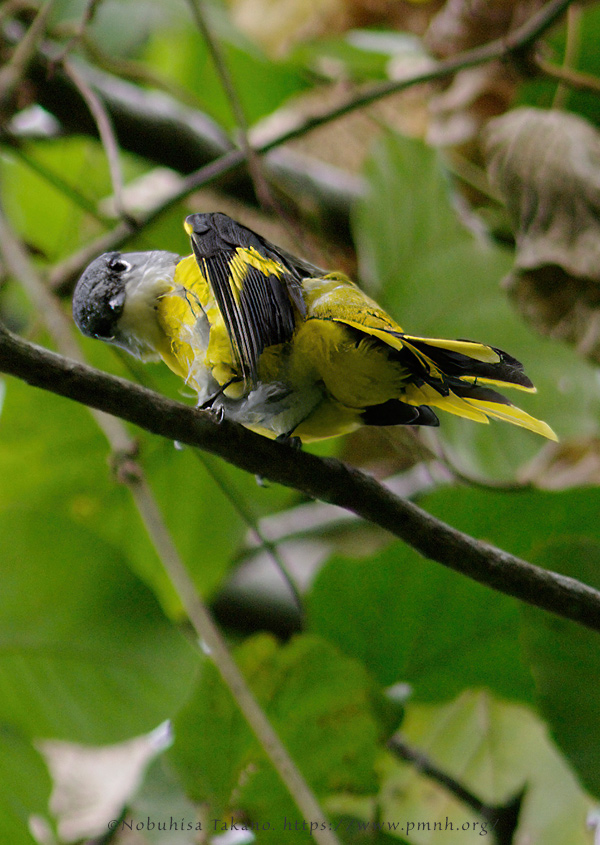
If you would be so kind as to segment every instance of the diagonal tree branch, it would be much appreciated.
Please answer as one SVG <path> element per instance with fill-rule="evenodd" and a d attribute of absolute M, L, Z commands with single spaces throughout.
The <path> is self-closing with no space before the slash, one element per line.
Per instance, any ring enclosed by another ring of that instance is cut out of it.
<path fill-rule="evenodd" d="M 216 422 L 211 412 L 203 412 L 168 399 L 137 385 L 74 362 L 17 337 L 0 326 L 0 370 L 42 388 L 122 418 L 151 432 L 216 454 L 242 469 L 303 492 L 309 496 L 340 506 L 385 529 L 406 542 L 423 555 L 496 590 L 600 632 L 600 592 L 576 580 L 538 567 L 491 545 L 477 540 L 435 518 L 412 503 L 398 497 L 367 475 L 334 459 L 325 459 L 295 450 L 255 434 L 236 424 L 226 421 Z"/>

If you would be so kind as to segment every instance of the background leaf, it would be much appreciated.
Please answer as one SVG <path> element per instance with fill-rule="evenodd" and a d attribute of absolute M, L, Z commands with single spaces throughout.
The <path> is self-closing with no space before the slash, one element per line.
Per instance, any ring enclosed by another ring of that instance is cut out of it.
<path fill-rule="evenodd" d="M 523 631 L 525 648 L 536 684 L 541 710 L 547 719 L 554 737 L 576 770 L 586 788 L 600 797 L 600 773 L 598 767 L 598 749 L 600 745 L 600 704 L 595 681 L 600 675 L 600 639 L 598 634 L 573 623 L 540 612 L 531 607 L 523 610 Z M 552 540 L 538 550 L 535 560 L 540 564 L 599 588 L 600 542 L 589 538 L 573 536 Z"/>
<path fill-rule="evenodd" d="M 0 731 L 0 779 L 3 785 L 0 795 L 0 834 L 5 842 L 9 842 L 13 845 L 34 845 L 38 842 L 30 831 L 30 817 L 34 815 L 47 821 L 51 784 L 49 774 L 42 758 L 27 739 L 6 726 L 1 726 Z"/>
<path fill-rule="evenodd" d="M 318 795 L 341 791 L 367 794 L 375 789 L 374 765 L 378 728 L 371 701 L 372 685 L 359 663 L 341 655 L 334 647 L 314 636 L 299 636 L 280 648 L 272 637 L 260 635 L 246 641 L 237 656 L 255 694 L 307 780 Z M 284 819 L 298 821 L 299 814 L 276 775 L 265 759 L 212 665 L 206 662 L 193 696 L 175 721 L 176 741 L 170 755 L 193 801 L 209 802 L 211 818 L 225 816 L 234 802 L 249 822 L 270 823 L 270 830 L 257 832 L 257 841 L 281 841 Z M 297 839 L 308 839 L 300 820 Z"/>
<path fill-rule="evenodd" d="M 192 685 L 198 660 L 192 648 L 164 617 L 151 593 L 129 572 L 119 552 L 71 520 L 35 509 L 6 509 L 0 516 L 0 547 L 4 549 L 3 562 L 4 595 L 0 611 L 0 684 L 4 692 L 0 704 L 0 720 L 35 738 L 62 738 L 85 743 L 111 743 L 150 730 L 173 714 L 183 702 Z"/>
<path fill-rule="evenodd" d="M 347 654 L 362 661 L 383 686 L 406 682 L 413 688 L 415 700 L 446 700 L 465 688 L 485 686 L 502 695 L 523 701 L 531 701 L 533 692 L 531 678 L 520 657 L 518 640 L 519 618 L 517 603 L 423 558 L 401 543 L 393 543 L 381 554 L 364 558 L 333 558 L 319 573 L 307 602 L 309 628 L 335 644 Z"/>
<path fill-rule="evenodd" d="M 493 805 L 504 804 L 525 788 L 525 792 L 515 839 L 535 845 L 587 845 L 586 815 L 592 805 L 579 788 L 575 778 L 548 738 L 543 724 L 526 708 L 505 703 L 484 692 L 468 692 L 445 706 L 419 705 L 409 706 L 401 734 L 409 743 L 423 751 L 436 765 L 456 778 L 481 800 Z M 459 839 L 457 831 L 467 829 L 469 833 L 460 833 L 460 841 L 471 842 L 482 841 L 482 820 L 469 811 L 445 790 L 417 773 L 415 768 L 388 758 L 385 764 L 381 798 L 381 819 L 421 820 L 430 824 L 430 830 L 414 828 L 407 838 L 415 845 L 450 845 Z M 487 825 L 487 837 L 494 822 Z"/>

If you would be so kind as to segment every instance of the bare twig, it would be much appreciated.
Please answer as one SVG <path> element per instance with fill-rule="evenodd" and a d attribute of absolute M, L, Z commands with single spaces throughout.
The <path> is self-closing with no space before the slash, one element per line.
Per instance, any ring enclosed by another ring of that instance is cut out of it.
<path fill-rule="evenodd" d="M 37 51 L 38 43 L 43 36 L 47 22 L 54 0 L 47 0 L 47 2 L 42 6 L 22 39 L 17 45 L 9 61 L 0 70 L 0 109 L 9 103 L 19 83 L 25 75 L 29 65 L 33 60 Z"/>
<path fill-rule="evenodd" d="M 567 11 L 566 32 L 566 41 L 561 71 L 568 73 L 573 69 L 576 64 L 581 44 L 581 37 L 582 9 L 580 3 L 575 0 Z M 566 82 L 554 76 L 561 83 L 557 86 L 552 103 L 552 108 L 557 109 L 563 108 L 569 95 L 569 86 L 563 83 Z M 545 71 L 548 75 L 553 76 L 551 72 Z"/>
<path fill-rule="evenodd" d="M 565 87 L 583 91 L 589 91 L 598 94 L 600 93 L 600 78 L 591 74 L 574 70 L 565 65 L 561 66 L 551 63 L 540 57 L 535 57 L 535 65 L 547 76 L 562 83 Z"/>
<path fill-rule="evenodd" d="M 252 147 L 249 138 L 247 118 L 218 39 L 214 36 L 208 20 L 203 0 L 187 0 L 196 24 L 202 35 L 210 53 L 222 86 L 231 108 L 238 130 L 242 149 L 255 190 L 258 199 L 266 208 L 273 205 L 268 184 L 263 173 L 260 159 Z"/>
<path fill-rule="evenodd" d="M 224 641 L 207 608 L 203 603 L 180 557 L 140 468 L 130 457 L 132 453 L 131 441 L 124 426 L 110 411 L 106 413 L 90 405 L 93 414 L 107 438 L 115 454 L 126 458 L 121 465 L 119 477 L 129 488 L 149 536 L 188 616 L 198 636 L 207 646 L 211 657 L 238 706 L 303 816 L 318 822 L 320 828 L 312 833 L 318 845 L 338 845 L 338 840 L 331 830 L 322 809 L 259 705 L 228 650 Z M 71 333 L 70 324 L 55 298 L 44 286 L 31 265 L 19 241 L 13 235 L 0 213 L 0 251 L 9 270 L 17 278 L 21 280 L 46 320 L 49 329 L 61 349 L 73 359 L 81 361 L 81 353 Z M 70 366 L 86 368 L 83 364 L 70 360 Z M 48 372 L 45 377 L 52 379 Z"/>
<path fill-rule="evenodd" d="M 312 831 L 314 838 L 319 845 L 338 845 L 338 841 L 314 795 L 304 780 L 243 678 L 207 608 L 200 599 L 194 584 L 176 551 L 163 523 L 160 513 L 146 483 L 134 480 L 133 484 L 136 495 L 136 503 L 155 546 L 192 624 L 240 709 L 305 819 L 315 820 L 320 829 Z"/>
<path fill-rule="evenodd" d="M 84 39 L 86 30 L 89 25 L 93 20 L 100 4 L 102 0 L 87 0 L 81 19 L 71 30 L 72 34 L 70 39 L 57 59 L 57 63 L 63 64 L 70 52 L 78 43 Z"/>
<path fill-rule="evenodd" d="M 524 24 L 501 38 L 463 52 L 443 61 L 432 62 L 431 66 L 416 74 L 374 85 L 343 103 L 332 108 L 321 115 L 310 117 L 296 127 L 280 135 L 257 149 L 263 153 L 309 131 L 383 98 L 418 84 L 440 80 L 461 70 L 498 59 L 504 59 L 525 50 L 536 40 L 561 16 L 573 0 L 550 0 Z"/>
<path fill-rule="evenodd" d="M 126 216 L 123 204 L 123 189 L 124 185 L 118 143 L 110 117 L 101 100 L 85 80 L 72 63 L 65 59 L 62 63 L 65 72 L 72 81 L 85 101 L 96 123 L 98 131 L 108 162 L 116 212 L 120 216 Z"/>
<path fill-rule="evenodd" d="M 406 542 L 423 555 L 496 590 L 600 632 L 600 592 L 574 579 L 543 569 L 482 541 L 478 541 L 435 518 L 412 503 L 398 497 L 367 475 L 334 459 L 326 459 L 298 451 L 255 434 L 234 423 L 226 421 L 216 422 L 211 414 L 175 402 L 132 383 L 83 366 L 16 337 L 3 328 L 0 332 L 0 370 L 18 377 L 34 385 L 121 417 L 151 432 L 216 454 L 242 469 L 304 492 L 308 496 L 340 506 L 385 529 Z"/>
<path fill-rule="evenodd" d="M 205 453 L 200 450 L 196 449 L 194 453 L 208 473 L 246 525 L 256 540 L 258 549 L 264 551 L 269 557 L 287 585 L 293 601 L 299 614 L 302 615 L 303 611 L 302 598 L 296 583 L 282 557 L 276 543 L 268 539 L 261 530 L 258 520 L 241 497 L 235 495 L 232 490 Z"/>
<path fill-rule="evenodd" d="M 194 448 L 193 453 L 206 471 L 240 517 L 256 540 L 258 548 L 256 551 L 262 550 L 268 555 L 286 583 L 299 614 L 303 613 L 302 599 L 298 588 L 279 551 L 277 543 L 269 540 L 261 529 L 259 522 L 241 496 L 237 495 L 229 482 L 211 458 L 205 452 Z M 148 374 L 147 368 L 135 366 L 132 356 L 117 348 L 115 351 L 121 362 L 135 381 L 152 390 L 156 389 L 152 379 Z"/>

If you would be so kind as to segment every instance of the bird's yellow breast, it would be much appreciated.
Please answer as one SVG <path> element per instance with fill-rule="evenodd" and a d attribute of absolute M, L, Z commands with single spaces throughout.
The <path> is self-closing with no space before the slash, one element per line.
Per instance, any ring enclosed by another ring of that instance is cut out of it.
<path fill-rule="evenodd" d="M 214 299 L 208 282 L 202 273 L 192 254 L 178 263 L 173 280 L 172 288 L 161 297 L 157 304 L 157 316 L 165 336 L 164 341 L 159 351 L 166 364 L 196 390 L 202 390 L 206 370 L 221 385 L 227 383 L 235 373 L 235 368 L 231 346 L 222 316 Z"/>

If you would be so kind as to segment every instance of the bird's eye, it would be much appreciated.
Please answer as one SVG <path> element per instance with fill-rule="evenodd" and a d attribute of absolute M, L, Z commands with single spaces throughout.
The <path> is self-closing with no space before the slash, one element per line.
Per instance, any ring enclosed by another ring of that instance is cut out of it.
<path fill-rule="evenodd" d="M 121 273 L 127 271 L 131 269 L 131 265 L 120 257 L 113 257 L 109 262 L 109 269 L 117 273 Z"/>

